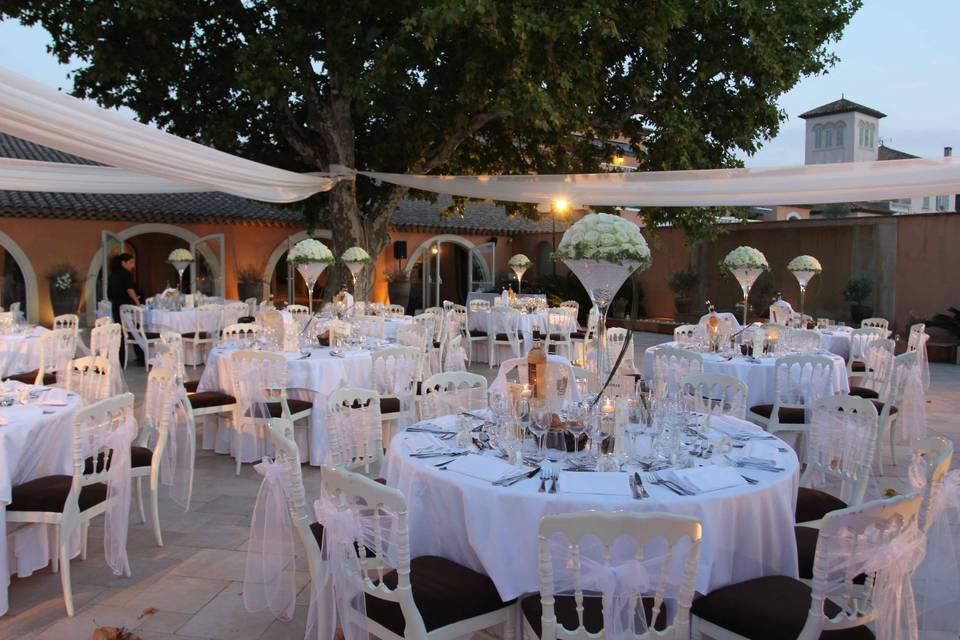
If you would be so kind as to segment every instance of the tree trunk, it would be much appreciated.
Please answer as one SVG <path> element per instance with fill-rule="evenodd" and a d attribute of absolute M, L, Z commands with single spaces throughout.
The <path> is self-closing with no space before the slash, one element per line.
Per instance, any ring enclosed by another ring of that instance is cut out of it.
<path fill-rule="evenodd" d="M 329 198 L 330 216 L 330 230 L 332 234 L 330 241 L 331 249 L 337 261 L 334 265 L 327 269 L 327 283 L 324 297 L 329 301 L 344 285 L 350 288 L 352 283 L 348 270 L 340 261 L 340 257 L 349 247 L 366 245 L 363 224 L 356 199 L 356 189 L 353 181 L 341 181 L 331 189 Z M 370 254 L 375 259 L 376 255 Z"/>

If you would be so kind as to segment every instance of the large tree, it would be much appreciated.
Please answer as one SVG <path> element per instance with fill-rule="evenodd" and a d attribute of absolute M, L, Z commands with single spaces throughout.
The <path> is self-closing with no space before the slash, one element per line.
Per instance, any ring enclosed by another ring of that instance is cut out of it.
<path fill-rule="evenodd" d="M 804 76 L 822 72 L 835 61 L 829 49 L 860 5 L 860 0 L 496 0 L 231 0 L 4 0 L 0 15 L 42 26 L 53 36 L 53 51 L 61 61 L 81 60 L 74 74 L 74 93 L 111 107 L 125 104 L 144 120 L 178 134 L 248 158 L 296 170 L 326 171 L 333 165 L 407 173 L 562 173 L 594 170 L 611 151 L 593 142 L 623 135 L 635 145 L 643 170 L 737 166 L 736 152 L 751 153 L 777 132 L 784 115 L 775 100 Z M 335 254 L 356 243 L 376 255 L 388 243 L 387 224 L 406 190 L 361 179 L 339 183 L 330 193 L 312 198 L 306 209 L 325 212 Z M 672 222 L 698 235 L 710 226 L 712 212 L 693 209 L 649 209 L 642 211 L 650 223 Z"/>

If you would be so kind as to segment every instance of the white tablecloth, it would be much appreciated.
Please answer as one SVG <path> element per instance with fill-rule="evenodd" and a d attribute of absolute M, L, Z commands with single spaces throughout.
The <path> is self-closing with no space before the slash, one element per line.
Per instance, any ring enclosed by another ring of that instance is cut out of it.
<path fill-rule="evenodd" d="M 520 347 L 522 351 L 521 356 L 525 355 L 534 347 L 534 330 L 545 334 L 547 325 L 548 314 L 546 310 L 530 313 L 520 313 L 519 326 L 522 343 Z M 478 310 L 468 313 L 468 329 L 472 331 L 479 330 L 489 334 L 495 330 L 491 321 L 491 311 L 483 310 Z M 473 349 L 481 348 L 476 353 L 474 359 L 489 362 L 489 356 L 486 352 L 486 344 L 482 342 L 474 342 Z M 571 318 L 566 332 L 573 333 L 577 329 L 575 320 Z"/>
<path fill-rule="evenodd" d="M 184 309 L 177 311 L 144 308 L 144 332 L 159 333 L 165 331 L 172 331 L 178 333 L 196 332 L 196 309 Z"/>
<path fill-rule="evenodd" d="M 287 369 L 287 386 L 289 398 L 313 401 L 313 409 L 308 437 L 303 439 L 303 429 L 297 429 L 298 443 L 303 461 L 318 466 L 324 463 L 327 453 L 327 441 L 324 417 L 328 395 L 341 387 L 352 386 L 370 388 L 372 384 L 372 358 L 369 351 L 348 352 L 343 358 L 332 357 L 328 348 L 310 349 L 310 357 L 302 359 L 299 353 L 284 353 L 288 360 Z M 199 391 L 220 391 L 236 396 L 236 388 L 229 371 L 229 354 L 234 350 L 222 347 L 218 347 L 211 350 L 198 387 Z M 204 428 L 202 446 L 206 449 L 213 449 L 218 453 L 237 454 L 230 431 Z M 254 433 L 244 433 L 240 440 L 240 455 L 243 462 L 258 462 L 263 454 Z M 208 426 L 216 421 L 210 420 Z"/>
<path fill-rule="evenodd" d="M 395 339 L 398 328 L 404 326 L 408 326 L 413 322 L 413 318 L 410 315 L 397 318 L 388 318 L 384 320 L 384 338 Z"/>
<path fill-rule="evenodd" d="M 820 330 L 821 340 L 821 349 L 832 353 L 839 356 L 845 360 L 849 359 L 850 352 L 851 336 L 850 331 Z"/>
<path fill-rule="evenodd" d="M 716 354 L 708 353 L 704 355 L 704 373 L 719 373 L 735 377 L 748 385 L 747 407 L 762 404 L 773 404 L 775 397 L 775 357 L 758 358 L 756 362 L 740 357 L 736 357 L 729 361 Z M 829 393 L 848 393 L 849 387 L 844 359 L 837 355 L 824 353 L 833 360 L 833 369 Z M 654 380 L 654 353 L 659 346 L 672 347 L 680 346 L 676 341 L 650 347 L 646 350 L 643 365 L 644 378 Z"/>
<path fill-rule="evenodd" d="M 50 559 L 48 527 L 44 525 L 31 525 L 6 533 L 5 507 L 11 500 L 12 487 L 45 475 L 72 473 L 71 440 L 72 416 L 82 405 L 80 398 L 72 393 L 66 406 L 46 406 L 34 403 L 0 408 L 0 415 L 8 423 L 0 428 L 0 615 L 7 613 L 9 576 L 15 573 L 22 578 L 48 565 Z"/>
<path fill-rule="evenodd" d="M 777 454 L 784 472 L 772 473 L 751 470 L 744 473 L 761 481 L 755 486 L 748 485 L 692 496 L 678 496 L 661 486 L 649 485 L 650 498 L 638 501 L 628 497 L 564 493 L 562 485 L 558 494 L 538 493 L 539 479 L 526 479 L 510 487 L 495 487 L 491 483 L 434 467 L 438 459 L 411 459 L 400 436 L 394 438 L 387 453 L 386 484 L 400 490 L 406 498 L 409 516 L 411 556 L 433 555 L 445 557 L 490 576 L 504 600 L 538 591 L 538 525 L 542 516 L 593 509 L 604 511 L 666 512 L 697 517 L 702 522 L 704 538 L 696 589 L 704 594 L 721 586 L 766 575 L 798 576 L 794 532 L 794 508 L 798 484 L 799 463 L 792 450 Z M 743 421 L 728 419 L 744 430 L 759 431 L 757 427 Z M 452 416 L 443 419 L 452 424 Z"/>
<path fill-rule="evenodd" d="M 48 332 L 47 328 L 39 327 L 28 327 L 17 333 L 0 335 L 0 377 L 38 369 L 40 361 L 40 337 Z"/>

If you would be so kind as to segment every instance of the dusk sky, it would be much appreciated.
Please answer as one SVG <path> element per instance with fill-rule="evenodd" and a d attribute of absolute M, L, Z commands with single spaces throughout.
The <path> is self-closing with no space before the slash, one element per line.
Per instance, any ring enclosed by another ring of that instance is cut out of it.
<path fill-rule="evenodd" d="M 960 89 L 956 80 L 960 62 L 960 53 L 954 45 L 957 26 L 960 22 L 960 3 L 955 0 L 925 0 L 914 2 L 899 0 L 865 0 L 864 5 L 833 49 L 841 60 L 826 75 L 804 78 L 778 102 L 788 115 L 777 138 L 766 143 L 759 153 L 746 160 L 748 166 L 779 166 L 803 163 L 803 121 L 796 117 L 806 110 L 840 98 L 842 94 L 849 99 L 884 112 L 889 116 L 880 122 L 880 138 L 888 146 L 920 156 L 941 156 L 944 146 L 955 146 L 960 153 Z M 61 66 L 45 49 L 50 37 L 40 28 L 27 28 L 9 20 L 0 23 L 0 64 L 45 83 L 68 90 L 71 86 L 66 74 L 72 66 Z"/>

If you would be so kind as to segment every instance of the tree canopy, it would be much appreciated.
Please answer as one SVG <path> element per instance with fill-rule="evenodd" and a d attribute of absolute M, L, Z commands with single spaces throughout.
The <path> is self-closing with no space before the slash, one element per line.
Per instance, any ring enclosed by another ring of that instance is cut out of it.
<path fill-rule="evenodd" d="M 643 171 L 738 166 L 737 152 L 751 153 L 776 133 L 784 117 L 775 100 L 804 76 L 824 72 L 835 60 L 830 48 L 860 5 L 860 0 L 657 0 L 391 0 L 268 1 L 216 2 L 197 0 L 7 0 L 0 15 L 43 26 L 53 36 L 52 50 L 63 63 L 77 57 L 73 92 L 109 107 L 126 105 L 143 120 L 180 135 L 244 157 L 299 171 L 326 171 L 332 165 L 406 173 L 565 173 L 596 170 L 612 149 L 599 142 L 623 135 L 633 145 Z M 307 207 L 327 209 L 336 254 L 356 243 L 376 254 L 386 245 L 388 220 L 406 190 L 360 178 L 314 199 Z M 673 223 L 695 236 L 710 228 L 714 214 L 706 210 L 653 208 L 642 211 L 649 224 Z M 532 208 L 514 207 L 521 213 L 536 215 Z"/>

